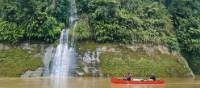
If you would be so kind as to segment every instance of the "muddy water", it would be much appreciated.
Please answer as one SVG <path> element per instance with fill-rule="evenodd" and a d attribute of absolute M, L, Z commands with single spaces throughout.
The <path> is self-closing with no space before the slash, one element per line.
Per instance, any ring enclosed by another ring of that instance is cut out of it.
<path fill-rule="evenodd" d="M 190 79 L 167 79 L 166 78 L 167 82 L 165 85 L 123 85 L 113 84 L 111 83 L 109 78 L 70 78 L 66 80 L 67 79 L 59 79 L 41 78 L 22 78 L 24 79 L 18 78 L 0 78 L 0 88 L 200 88 L 200 79 L 194 79 L 196 80 Z"/>

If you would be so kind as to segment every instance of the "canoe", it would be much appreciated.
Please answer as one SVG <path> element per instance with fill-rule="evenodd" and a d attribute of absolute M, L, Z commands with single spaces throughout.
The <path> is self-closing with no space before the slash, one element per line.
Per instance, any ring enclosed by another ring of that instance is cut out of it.
<path fill-rule="evenodd" d="M 163 84 L 166 82 L 164 80 L 150 81 L 129 81 L 116 78 L 111 78 L 112 83 L 117 84 Z"/>

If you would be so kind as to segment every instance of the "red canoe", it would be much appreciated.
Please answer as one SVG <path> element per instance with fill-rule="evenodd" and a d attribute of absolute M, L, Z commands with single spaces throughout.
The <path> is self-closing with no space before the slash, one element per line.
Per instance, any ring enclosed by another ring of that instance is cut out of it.
<path fill-rule="evenodd" d="M 131 81 L 123 80 L 115 78 L 113 78 L 111 79 L 112 83 L 119 84 L 163 84 L 166 82 L 164 80 L 150 81 Z"/>

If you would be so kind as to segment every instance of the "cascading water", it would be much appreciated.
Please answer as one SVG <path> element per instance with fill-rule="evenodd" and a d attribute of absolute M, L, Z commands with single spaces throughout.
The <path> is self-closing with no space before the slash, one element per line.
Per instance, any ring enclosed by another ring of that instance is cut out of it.
<path fill-rule="evenodd" d="M 51 69 L 52 86 L 55 88 L 67 88 L 67 77 L 71 75 L 71 71 L 73 71 L 75 63 L 76 58 L 75 57 L 76 55 L 74 47 L 74 38 L 72 34 L 72 37 L 70 38 L 68 37 L 69 31 L 73 31 L 72 32 L 73 35 L 74 31 L 69 29 L 74 26 L 76 19 L 77 21 L 77 17 L 76 13 L 77 13 L 75 0 L 69 0 L 70 6 L 70 12 L 69 23 L 69 27 L 67 29 L 63 29 L 61 32 L 60 38 L 60 42 L 58 46 L 57 47 L 55 54 L 53 58 Z"/>
<path fill-rule="evenodd" d="M 54 77 L 65 77 L 69 75 L 70 60 L 73 56 L 72 48 L 69 47 L 67 43 L 68 43 L 68 30 L 64 30 L 66 29 L 62 30 L 60 38 L 60 43 L 57 48 L 56 51 L 53 61 L 51 76 Z"/>
<path fill-rule="evenodd" d="M 70 28 L 74 26 L 75 21 L 77 20 L 77 16 L 76 13 L 77 13 L 75 0 L 69 0 L 70 4 L 70 10 L 69 25 L 68 29 L 64 29 L 61 31 L 60 42 L 58 46 L 57 47 L 55 54 L 53 58 L 51 73 L 51 77 L 54 78 L 65 78 L 71 75 L 71 70 L 73 69 L 75 60 L 75 55 L 76 55 L 74 47 L 74 39 L 73 35 L 71 38 L 68 37 L 69 31 Z"/>

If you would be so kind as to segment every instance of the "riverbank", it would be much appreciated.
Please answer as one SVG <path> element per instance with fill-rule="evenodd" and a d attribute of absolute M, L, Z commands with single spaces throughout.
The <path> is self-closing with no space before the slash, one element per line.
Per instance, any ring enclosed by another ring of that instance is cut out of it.
<path fill-rule="evenodd" d="M 111 44 L 107 43 L 101 44 L 90 41 L 84 42 L 78 42 L 76 46 L 77 56 L 78 59 L 77 64 L 77 68 L 73 70 L 75 76 L 106 76 L 113 77 L 111 76 L 119 77 L 123 75 L 124 73 L 129 72 L 133 73 L 134 76 L 141 77 L 148 77 L 149 74 L 153 73 L 160 77 L 192 77 L 194 76 L 192 72 L 188 66 L 185 60 L 179 53 L 175 52 L 170 52 L 167 47 L 161 45 L 141 44 L 128 45 L 118 44 Z M 49 74 L 50 63 L 52 58 L 51 57 L 54 51 L 53 51 L 55 47 L 51 46 L 47 46 L 44 44 L 30 44 L 24 43 L 26 44 L 21 44 L 16 46 L 2 45 L 1 43 L 0 52 L 0 77 L 19 77 L 23 75 L 22 77 L 48 76 Z M 34 71 L 39 69 L 39 71 L 35 73 Z"/>

